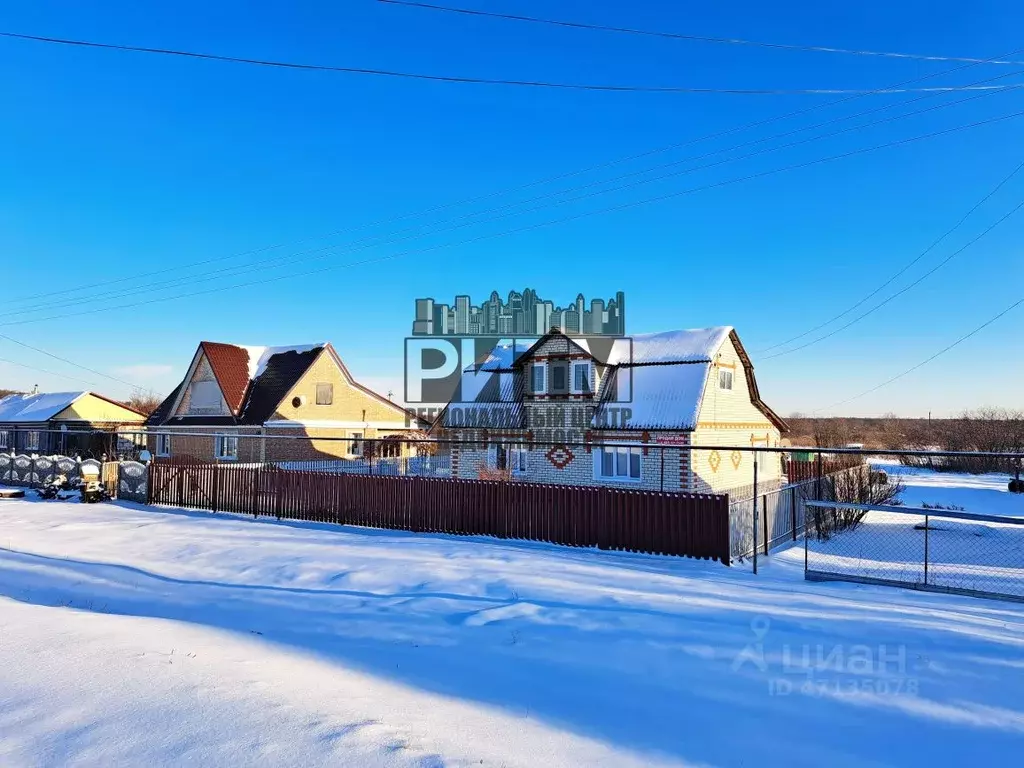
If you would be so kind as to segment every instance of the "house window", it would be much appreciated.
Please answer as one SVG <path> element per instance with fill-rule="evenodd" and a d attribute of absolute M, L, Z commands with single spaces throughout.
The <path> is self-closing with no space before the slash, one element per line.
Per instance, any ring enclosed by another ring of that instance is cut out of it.
<path fill-rule="evenodd" d="M 621 481 L 639 481 L 641 477 L 641 448 L 625 447 L 603 447 L 596 455 L 596 463 L 595 472 L 602 479 Z"/>
<path fill-rule="evenodd" d="M 733 390 L 733 373 L 731 370 L 721 369 L 719 371 L 719 388 L 725 390 Z"/>
<path fill-rule="evenodd" d="M 168 434 L 158 434 L 156 437 L 156 452 L 157 456 L 171 456 L 171 436 Z"/>
<path fill-rule="evenodd" d="M 25 448 L 28 450 L 38 450 L 40 446 L 40 436 L 42 434 L 38 431 L 30 431 L 26 433 L 26 439 Z"/>
<path fill-rule="evenodd" d="M 351 439 L 350 444 L 350 455 L 362 456 L 364 452 L 363 437 L 363 433 L 359 432 L 353 432 L 350 436 Z"/>
<path fill-rule="evenodd" d="M 556 362 L 551 365 L 551 394 L 566 394 L 568 391 L 568 364 L 563 362 Z"/>
<path fill-rule="evenodd" d="M 8 431 L 4 430 L 0 430 L 0 449 L 7 449 L 9 446 L 9 442 Z"/>
<path fill-rule="evenodd" d="M 590 392 L 590 364 L 585 363 L 574 363 L 572 368 L 573 372 L 573 393 L 586 393 Z"/>
<path fill-rule="evenodd" d="M 216 438 L 215 453 L 217 459 L 224 460 L 237 460 L 238 456 L 238 437 L 231 435 L 218 435 Z"/>
<path fill-rule="evenodd" d="M 329 383 L 318 383 L 316 386 L 316 405 L 333 405 L 333 384 Z"/>
<path fill-rule="evenodd" d="M 515 474 L 525 473 L 527 469 L 527 460 L 528 450 L 526 445 L 521 443 L 512 443 L 510 444 L 493 444 L 488 447 L 488 467 L 492 469 L 508 470 Z"/>
<path fill-rule="evenodd" d="M 190 412 L 219 412 L 221 408 L 221 394 L 219 386 L 216 381 L 195 381 L 190 386 L 190 395 L 189 408 Z"/>
<path fill-rule="evenodd" d="M 534 364 L 531 369 L 531 392 L 535 394 L 543 394 L 545 391 L 545 366 L 538 364 Z"/>

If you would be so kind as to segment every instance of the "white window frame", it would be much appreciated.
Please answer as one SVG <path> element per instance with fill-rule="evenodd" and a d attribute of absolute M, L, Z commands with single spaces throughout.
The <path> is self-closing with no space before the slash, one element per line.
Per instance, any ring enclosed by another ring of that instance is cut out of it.
<path fill-rule="evenodd" d="M 31 430 L 26 432 L 25 450 L 40 450 L 41 432 L 37 430 Z"/>
<path fill-rule="evenodd" d="M 156 434 L 156 455 L 159 457 L 167 457 L 171 456 L 171 434 Z"/>
<path fill-rule="evenodd" d="M 6 430 L 0 430 L 0 449 L 9 449 L 9 432 Z"/>
<path fill-rule="evenodd" d="M 320 406 L 329 406 L 333 405 L 333 393 L 334 395 L 333 383 L 329 382 L 320 382 L 315 385 L 314 400 L 315 405 Z M 328 402 L 321 402 L 320 392 L 322 387 L 328 388 L 329 393 L 326 399 Z"/>
<path fill-rule="evenodd" d="M 591 392 L 591 365 L 589 361 L 574 361 L 571 365 L 571 393 L 576 394 L 585 394 Z M 580 388 L 577 385 L 577 369 L 584 369 L 586 372 L 586 388 Z"/>
<path fill-rule="evenodd" d="M 720 368 L 719 371 L 719 389 L 730 391 L 733 390 L 734 380 L 734 372 L 728 369 Z M 728 386 L 724 386 L 727 382 Z"/>
<path fill-rule="evenodd" d="M 531 363 L 530 372 L 530 392 L 535 395 L 546 394 L 548 380 L 547 363 Z M 535 371 L 541 371 L 541 384 L 540 388 L 536 388 L 536 376 Z"/>
<path fill-rule="evenodd" d="M 238 461 L 239 439 L 238 435 L 222 433 L 218 433 L 215 439 L 215 459 L 225 461 Z"/>
<path fill-rule="evenodd" d="M 364 443 L 365 441 L 364 432 L 352 432 L 349 436 L 348 446 L 349 454 L 350 455 L 358 457 L 362 457 L 364 453 Z"/>
<path fill-rule="evenodd" d="M 529 452 L 528 447 L 525 443 L 514 442 L 510 443 L 490 443 L 487 450 L 487 465 L 489 469 L 498 469 L 498 450 L 504 451 L 506 458 L 506 466 L 499 469 L 509 469 L 513 475 L 524 475 L 528 470 L 528 458 Z"/>
<path fill-rule="evenodd" d="M 594 455 L 594 481 L 603 481 L 619 483 L 639 483 L 643 481 L 643 461 L 642 446 L 638 444 L 634 446 L 595 446 Z M 607 454 L 612 454 L 612 474 L 608 475 L 604 473 L 603 457 Z M 625 455 L 626 469 L 626 474 L 622 475 L 618 474 L 618 457 L 621 453 Z M 634 454 L 638 457 L 637 462 L 638 476 L 635 477 L 631 475 L 633 463 L 631 458 Z"/>

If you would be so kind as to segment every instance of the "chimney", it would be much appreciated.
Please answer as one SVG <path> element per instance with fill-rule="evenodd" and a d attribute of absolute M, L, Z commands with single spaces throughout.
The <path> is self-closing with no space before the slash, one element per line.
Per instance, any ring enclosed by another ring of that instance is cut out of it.
<path fill-rule="evenodd" d="M 31 394 L 35 395 L 39 393 L 39 388 L 37 383 L 33 387 Z"/>

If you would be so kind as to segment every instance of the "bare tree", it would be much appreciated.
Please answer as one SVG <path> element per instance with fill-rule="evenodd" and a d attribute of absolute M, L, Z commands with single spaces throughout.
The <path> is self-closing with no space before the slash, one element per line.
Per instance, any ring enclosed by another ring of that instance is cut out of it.
<path fill-rule="evenodd" d="M 147 391 L 137 388 L 125 402 L 126 405 L 149 416 L 157 409 L 162 402 L 162 399 L 152 391 Z"/>

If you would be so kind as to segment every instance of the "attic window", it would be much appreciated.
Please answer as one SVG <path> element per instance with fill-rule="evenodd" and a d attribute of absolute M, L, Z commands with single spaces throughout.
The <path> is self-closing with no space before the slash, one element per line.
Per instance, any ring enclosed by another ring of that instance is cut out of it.
<path fill-rule="evenodd" d="M 534 364 L 531 368 L 531 392 L 535 394 L 543 394 L 545 391 L 545 366 L 541 364 Z"/>
<path fill-rule="evenodd" d="M 572 391 L 575 393 L 588 393 L 590 390 L 590 364 L 586 362 L 581 363 L 574 363 L 572 368 L 573 374 L 573 387 Z"/>
<path fill-rule="evenodd" d="M 316 399 L 315 401 L 317 405 L 333 405 L 333 384 L 329 383 L 318 383 L 316 386 Z"/>
<path fill-rule="evenodd" d="M 211 380 L 207 381 L 195 381 L 190 384 L 190 409 L 194 411 L 216 411 L 220 410 L 221 396 L 219 387 L 216 381 Z"/>
<path fill-rule="evenodd" d="M 296 396 L 292 398 L 291 403 L 292 407 L 296 409 L 300 408 L 304 402 L 304 398 L 301 396 Z"/>
<path fill-rule="evenodd" d="M 719 371 L 719 388 L 725 390 L 733 390 L 733 373 L 731 370 L 721 369 Z"/>

